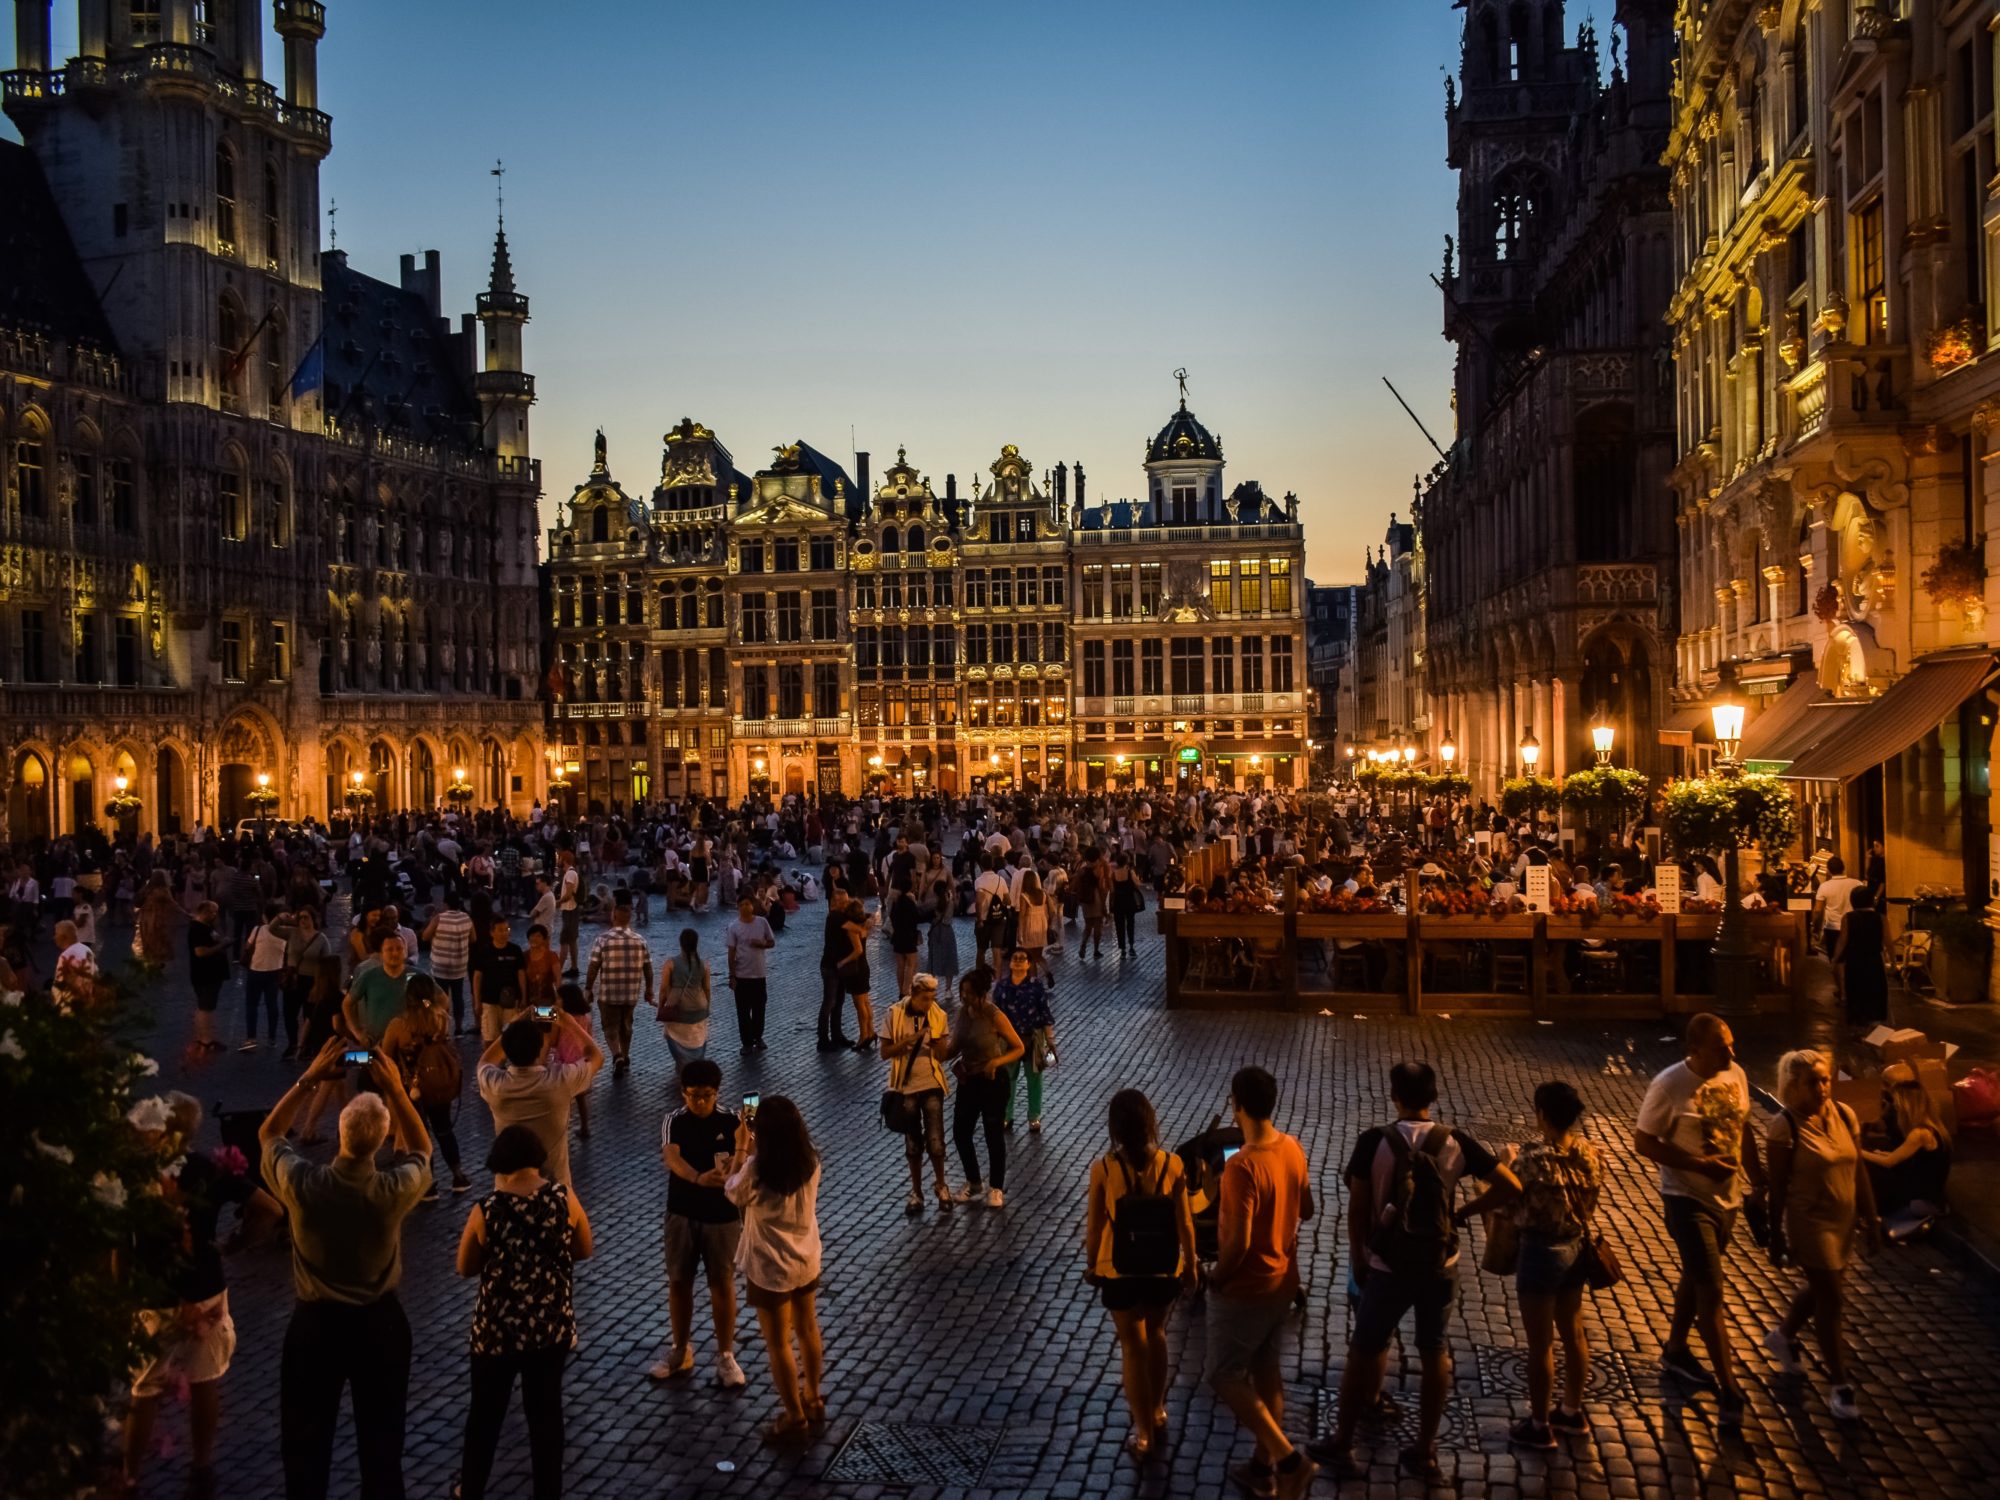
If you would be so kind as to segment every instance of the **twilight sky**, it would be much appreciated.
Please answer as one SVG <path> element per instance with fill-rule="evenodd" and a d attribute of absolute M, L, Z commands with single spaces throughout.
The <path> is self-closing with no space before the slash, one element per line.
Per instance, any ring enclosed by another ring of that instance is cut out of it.
<path fill-rule="evenodd" d="M 685 414 L 712 425 L 747 472 L 795 436 L 840 458 L 870 449 L 877 475 L 902 443 L 940 491 L 1016 442 L 1036 468 L 1082 459 L 1092 499 L 1142 494 L 1141 446 L 1174 406 L 1174 368 L 1190 370 L 1190 407 L 1224 439 L 1229 478 L 1301 494 L 1313 578 L 1348 582 L 1434 455 L 1380 382 L 1391 377 L 1442 443 L 1450 441 L 1449 368 L 1434 273 L 1453 219 L 1454 183 L 1444 164 L 1441 64 L 1455 64 L 1459 19 L 1448 0 L 1238 0 L 1005 4 L 639 0 L 328 0 L 320 100 L 335 122 L 322 199 L 338 200 L 338 237 L 359 270 L 394 280 L 399 252 L 442 249 L 447 307 L 469 309 L 490 259 L 495 157 L 506 159 L 507 227 L 521 289 L 533 299 L 526 362 L 539 384 L 533 423 L 551 514 L 588 469 L 592 429 L 606 428 L 614 473 L 638 496 L 658 480 L 660 434 Z M 74 49 L 74 4 L 57 0 L 59 57 Z M 282 75 L 274 36 L 266 74 Z"/>

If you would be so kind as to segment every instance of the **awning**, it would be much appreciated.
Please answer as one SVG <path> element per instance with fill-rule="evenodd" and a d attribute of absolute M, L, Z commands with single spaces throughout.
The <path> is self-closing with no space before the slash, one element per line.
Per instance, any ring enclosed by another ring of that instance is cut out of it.
<path fill-rule="evenodd" d="M 1658 731 L 1658 742 L 1663 746 L 1689 748 L 1693 746 L 1698 731 L 1711 727 L 1710 711 L 1705 707 L 1696 705 L 1678 710 L 1669 716 Z"/>
<path fill-rule="evenodd" d="M 1784 692 L 1773 699 L 1746 725 L 1738 755 L 1742 761 L 1790 760 L 1796 758 L 1793 740 L 1805 721 L 1812 705 L 1821 698 L 1821 690 L 1813 676 L 1807 675 L 1796 680 Z"/>
<path fill-rule="evenodd" d="M 1977 652 L 1922 660 L 1878 698 L 1851 715 L 1843 713 L 1832 727 L 1836 732 L 1820 734 L 1814 744 L 1794 758 L 1784 774 L 1788 779 L 1846 781 L 1901 753 L 1957 711 L 1961 704 L 1994 674 L 1994 653 L 1984 649 Z"/>

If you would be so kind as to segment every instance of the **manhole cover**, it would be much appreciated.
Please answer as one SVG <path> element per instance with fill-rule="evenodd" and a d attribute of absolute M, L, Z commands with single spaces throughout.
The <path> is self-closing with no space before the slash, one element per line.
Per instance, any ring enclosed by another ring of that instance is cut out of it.
<path fill-rule="evenodd" d="M 1405 1390 L 1388 1389 L 1399 1409 L 1395 1420 L 1385 1423 L 1364 1418 L 1357 1429 L 1359 1441 L 1380 1449 L 1414 1446 L 1418 1440 L 1420 1423 L 1418 1392 L 1414 1382 Z M 1478 1447 L 1477 1419 L 1468 1401 L 1456 1392 L 1448 1399 L 1437 1438 L 1440 1449 L 1462 1448 L 1475 1451 Z M 1313 1399 L 1311 1438 L 1316 1441 L 1328 1437 L 1333 1431 L 1338 1408 L 1338 1389 L 1330 1387 L 1317 1390 Z"/>
<path fill-rule="evenodd" d="M 913 1486 L 966 1487 L 979 1485 L 998 1442 L 998 1431 L 954 1426 L 883 1423 L 861 1423 L 831 1461 L 823 1476 L 828 1482 Z"/>
<path fill-rule="evenodd" d="M 1475 1346 L 1476 1377 L 1481 1396 L 1490 1399 L 1512 1399 L 1525 1403 L 1528 1396 L 1527 1352 L 1523 1349 Z M 1629 1401 L 1633 1399 L 1628 1370 L 1621 1355 L 1612 1351 L 1592 1350 L 1586 1394 L 1592 1401 L 1607 1402 Z M 1559 1383 L 1562 1375 L 1561 1352 L 1558 1348 L 1556 1375 Z"/>

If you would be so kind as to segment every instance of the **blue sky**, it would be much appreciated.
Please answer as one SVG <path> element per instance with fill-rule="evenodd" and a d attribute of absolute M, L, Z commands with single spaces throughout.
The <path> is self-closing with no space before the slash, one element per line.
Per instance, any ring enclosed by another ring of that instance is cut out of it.
<path fill-rule="evenodd" d="M 1190 370 L 1190 406 L 1224 438 L 1230 477 L 1301 494 L 1314 578 L 1348 580 L 1434 455 L 1380 382 L 1391 377 L 1441 441 L 1449 441 L 1449 360 L 1434 286 L 1456 192 L 1445 164 L 1441 64 L 1455 63 L 1459 16 L 1446 0 L 972 5 L 649 0 L 328 0 L 321 101 L 335 122 L 322 199 L 337 200 L 339 241 L 360 269 L 393 279 L 400 252 L 442 249 L 448 304 L 468 309 L 490 259 L 495 157 L 507 160 L 507 227 L 521 289 L 533 299 L 527 363 L 539 381 L 533 429 L 552 509 L 588 468 L 592 429 L 607 429 L 615 474 L 636 494 L 657 482 L 660 435 L 684 414 L 713 425 L 747 471 L 795 436 L 838 456 L 869 449 L 878 473 L 901 443 L 941 491 L 947 471 L 966 481 L 1013 441 L 1038 468 L 1082 459 L 1093 498 L 1141 493 L 1140 446 L 1174 406 L 1173 369 Z M 60 52 L 74 39 L 74 4 L 57 0 Z"/>

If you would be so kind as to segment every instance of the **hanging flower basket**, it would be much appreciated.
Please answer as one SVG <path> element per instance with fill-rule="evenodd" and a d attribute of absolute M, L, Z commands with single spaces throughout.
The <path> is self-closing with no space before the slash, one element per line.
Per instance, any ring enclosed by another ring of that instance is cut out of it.
<path fill-rule="evenodd" d="M 1985 598 L 1986 570 L 1979 552 L 1968 543 L 1955 541 L 1941 546 L 1932 565 L 1924 571 L 1920 580 L 1927 595 L 1935 604 L 1963 608 L 1976 604 L 1983 605 Z"/>
<path fill-rule="evenodd" d="M 1975 320 L 1969 315 L 1956 322 L 1937 330 L 1928 337 L 1926 348 L 1927 357 L 1935 374 L 1943 374 L 1970 362 L 1977 356 Z"/>
<path fill-rule="evenodd" d="M 1425 795 L 1458 798 L 1470 797 L 1471 791 L 1471 779 L 1463 773 L 1446 772 L 1423 776 L 1422 789 Z"/>
<path fill-rule="evenodd" d="M 140 798 L 128 792 L 113 796 L 105 806 L 106 815 L 115 822 L 135 816 L 140 810 L 143 804 Z"/>
<path fill-rule="evenodd" d="M 250 807 L 260 813 L 266 813 L 277 807 L 280 800 L 279 793 L 267 787 L 260 786 L 249 791 L 246 796 L 246 801 Z"/>
<path fill-rule="evenodd" d="M 1384 775 L 1384 768 L 1377 762 L 1358 763 L 1354 769 L 1354 778 L 1357 784 L 1363 787 L 1372 789 L 1378 786 Z"/>
<path fill-rule="evenodd" d="M 344 795 L 346 801 L 350 806 L 364 807 L 372 803 L 375 799 L 375 794 L 371 789 L 363 787 L 349 789 Z"/>
<path fill-rule="evenodd" d="M 1560 802 L 1560 792 L 1555 782 L 1541 778 L 1518 777 L 1507 780 L 1501 788 L 1501 811 L 1506 817 L 1518 819 L 1555 811 Z"/>
<path fill-rule="evenodd" d="M 474 799 L 474 788 L 468 783 L 461 782 L 450 785 L 445 792 L 446 798 L 455 804 L 468 804 Z"/>
<path fill-rule="evenodd" d="M 1662 825 L 1671 847 L 1677 854 L 1720 853 L 1732 847 L 1760 846 L 1768 852 L 1779 852 L 1798 839 L 1800 825 L 1797 801 L 1790 786 L 1776 776 L 1748 774 L 1733 778 L 1714 776 L 1671 781 L 1662 790 Z"/>
<path fill-rule="evenodd" d="M 1592 766 L 1573 772 L 1562 781 L 1560 794 L 1561 804 L 1574 824 L 1591 829 L 1619 829 L 1645 812 L 1649 798 L 1649 782 L 1643 772 L 1614 766 Z"/>

